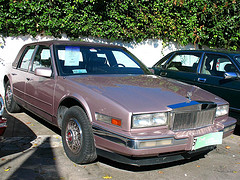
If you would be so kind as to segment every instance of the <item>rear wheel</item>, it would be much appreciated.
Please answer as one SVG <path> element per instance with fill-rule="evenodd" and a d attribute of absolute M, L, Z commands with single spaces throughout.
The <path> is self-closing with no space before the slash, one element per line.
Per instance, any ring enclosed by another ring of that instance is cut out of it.
<path fill-rule="evenodd" d="M 92 128 L 88 118 L 86 114 L 83 110 L 83 109 L 77 106 L 73 106 L 67 110 L 64 116 L 62 127 L 61 135 L 62 135 L 63 146 L 67 156 L 71 160 L 76 163 L 80 164 L 89 163 L 95 160 L 97 156 L 96 154 L 96 150 L 93 135 Z"/>
<path fill-rule="evenodd" d="M 8 82 L 10 81 L 8 81 L 5 86 L 5 106 L 8 112 L 12 113 L 16 113 L 21 111 L 21 110 L 20 106 L 16 103 L 13 97 L 13 94 L 10 83 Z"/>

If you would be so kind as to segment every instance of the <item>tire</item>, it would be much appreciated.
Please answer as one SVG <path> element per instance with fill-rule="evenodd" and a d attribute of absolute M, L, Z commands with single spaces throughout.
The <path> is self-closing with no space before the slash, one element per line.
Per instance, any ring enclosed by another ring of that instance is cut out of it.
<path fill-rule="evenodd" d="M 79 164 L 83 164 L 93 162 L 97 157 L 96 151 L 93 134 L 92 128 L 89 120 L 86 114 L 83 109 L 78 106 L 73 106 L 67 110 L 64 116 L 61 133 L 63 145 L 66 154 L 69 159 L 75 163 Z"/>
<path fill-rule="evenodd" d="M 8 112 L 12 113 L 16 113 L 21 111 L 21 110 L 20 106 L 16 103 L 13 97 L 13 94 L 10 83 L 8 82 L 10 81 L 8 81 L 5 86 L 5 106 Z"/>

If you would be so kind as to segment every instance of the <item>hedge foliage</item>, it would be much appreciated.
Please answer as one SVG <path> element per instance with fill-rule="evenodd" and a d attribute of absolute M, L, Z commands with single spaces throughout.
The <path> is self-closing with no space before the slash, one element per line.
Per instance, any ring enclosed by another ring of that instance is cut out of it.
<path fill-rule="evenodd" d="M 234 50 L 240 48 L 240 4 L 239 0 L 74 0 L 70 1 L 62 0 L 0 0 L 0 34 L 5 37 L 7 36 L 30 35 L 34 37 L 39 34 L 60 37 L 64 32 L 69 37 L 73 39 L 81 37 L 94 37 L 108 39 L 112 41 L 119 40 L 131 42 L 140 42 L 147 39 L 161 39 L 165 42 L 174 41 L 184 45 L 191 43 L 213 47 L 219 47 Z"/>

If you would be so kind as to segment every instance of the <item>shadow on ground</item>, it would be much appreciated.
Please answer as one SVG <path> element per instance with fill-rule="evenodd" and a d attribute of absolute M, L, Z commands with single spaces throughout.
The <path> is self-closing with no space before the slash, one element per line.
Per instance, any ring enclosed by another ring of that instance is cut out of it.
<path fill-rule="evenodd" d="M 36 136 L 35 133 L 25 124 L 20 120 L 14 117 L 6 112 L 4 112 L 4 117 L 8 118 L 7 119 L 7 127 L 5 132 L 3 136 L 4 137 L 33 137 L 35 140 Z"/>
<path fill-rule="evenodd" d="M 1 157 L 19 152 L 23 151 L 31 147 L 32 146 L 31 141 L 33 141 L 37 137 L 36 135 L 28 126 L 18 119 L 6 113 L 4 113 L 4 117 L 8 118 L 7 119 L 7 127 L 5 132 L 1 138 L 0 143 L 0 157 Z"/>
<path fill-rule="evenodd" d="M 37 121 L 44 126 L 48 128 L 54 132 L 59 135 L 61 135 L 61 130 L 57 127 L 53 125 L 39 117 L 32 113 L 26 110 L 23 112 L 25 113 L 31 117 L 35 120 Z"/>
<path fill-rule="evenodd" d="M 59 175 L 59 172 L 56 163 L 55 156 L 53 150 L 50 145 L 50 138 L 48 137 L 38 146 L 35 147 L 24 151 L 13 158 L 9 158 L 3 162 L 1 163 L 0 167 L 4 167 L 4 166 L 8 165 L 8 168 L 12 171 L 14 168 L 14 171 L 8 179 L 16 180 L 21 179 L 61 179 Z M 19 161 L 19 159 L 22 159 L 22 163 L 16 170 L 14 166 L 16 166 L 15 161 Z M 27 153 L 28 153 L 32 154 L 26 159 L 24 159 Z"/>
<path fill-rule="evenodd" d="M 50 143 L 50 137 L 39 137 L 27 126 L 29 125 L 22 122 L 22 121 L 5 112 L 3 116 L 7 118 L 7 127 L 5 132 L 3 136 L 0 141 L 0 159 L 1 157 L 0 167 L 6 170 L 6 166 L 9 171 L 14 171 L 10 177 L 1 177 L 4 179 L 57 179 L 61 179 L 57 167 L 54 153 Z M 55 127 L 34 115 L 28 112 L 23 111 L 27 114 L 43 125 L 46 126 L 55 132 L 59 133 L 59 129 Z M 39 144 L 35 142 L 40 142 Z M 42 140 L 40 141 L 39 140 L 42 138 Z"/>

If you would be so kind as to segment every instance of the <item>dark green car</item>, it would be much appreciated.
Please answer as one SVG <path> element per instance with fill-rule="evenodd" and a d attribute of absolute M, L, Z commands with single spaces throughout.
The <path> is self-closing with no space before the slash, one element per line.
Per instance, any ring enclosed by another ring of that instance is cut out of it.
<path fill-rule="evenodd" d="M 158 75 L 175 79 L 191 84 L 198 86 L 223 98 L 230 103 L 230 109 L 240 112 L 240 52 L 236 53 L 228 52 L 223 52 L 200 50 L 185 50 L 183 51 L 175 51 L 170 53 L 164 57 L 153 66 L 154 73 Z"/>

